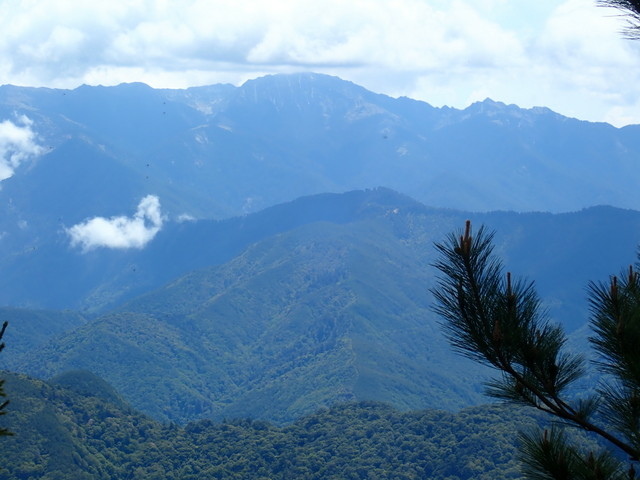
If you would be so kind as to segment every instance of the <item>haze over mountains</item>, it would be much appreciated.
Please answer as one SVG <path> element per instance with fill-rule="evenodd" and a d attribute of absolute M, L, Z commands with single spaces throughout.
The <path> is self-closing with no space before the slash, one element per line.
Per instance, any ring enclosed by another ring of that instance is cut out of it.
<path fill-rule="evenodd" d="M 221 219 L 249 213 L 306 195 L 386 186 L 428 205 L 471 211 L 505 210 L 566 212 L 601 204 L 640 209 L 637 181 L 640 176 L 640 126 L 617 128 L 563 117 L 544 108 L 525 110 L 488 100 L 463 110 L 434 108 L 423 102 L 375 94 L 338 78 L 314 74 L 264 76 L 238 87 L 219 85 L 181 90 L 155 90 L 142 84 L 126 84 L 115 87 L 80 87 L 72 91 L 0 86 L 0 141 L 4 158 L 0 194 L 1 303 L 38 307 L 101 309 L 102 299 L 91 307 L 77 300 L 114 275 L 130 275 L 137 261 L 127 248 L 140 249 L 159 233 L 192 219 Z M 60 271 L 71 270 L 67 283 L 51 281 Z M 131 264 L 128 274 L 117 261 Z"/>
<path fill-rule="evenodd" d="M 139 200 L 150 193 L 160 197 L 165 212 L 175 218 L 183 213 L 198 218 L 221 218 L 247 213 L 305 195 L 384 186 L 406 194 L 427 205 L 473 211 L 502 210 L 563 212 L 601 204 L 638 209 L 640 201 L 635 193 L 640 125 L 621 128 L 569 119 L 542 107 L 526 110 L 487 99 L 462 110 L 432 107 L 424 102 L 375 94 L 338 78 L 314 74 L 274 75 L 246 82 L 242 87 L 219 85 L 181 90 L 155 90 L 143 84 L 125 84 L 115 87 L 80 87 L 72 91 L 0 86 L 0 112 L 5 120 L 29 129 L 35 134 L 31 142 L 41 148 L 39 160 L 16 162 L 16 175 L 3 182 L 3 204 L 13 199 L 14 215 L 26 215 L 36 208 L 68 226 L 94 215 L 131 214 Z M 47 200 L 64 188 L 67 194 L 50 205 Z M 19 201 L 28 195 L 30 203 L 25 205 Z"/>
<path fill-rule="evenodd" d="M 483 371 L 455 356 L 445 342 L 430 307 L 429 287 L 434 284 L 434 244 L 469 219 L 496 231 L 496 249 L 512 272 L 535 279 L 549 314 L 573 332 L 580 332 L 586 320 L 585 286 L 589 280 L 603 280 L 635 260 L 639 232 L 640 125 L 620 128 L 566 118 L 545 108 L 526 110 L 487 100 L 462 111 L 378 95 L 332 76 L 304 74 L 263 77 L 237 87 L 221 85 L 180 90 L 156 90 L 141 84 L 57 90 L 0 86 L 0 150 L 3 160 L 0 171 L 0 304 L 11 306 L 0 313 L 11 321 L 3 367 L 45 378 L 84 368 L 105 379 L 133 406 L 157 419 L 182 423 L 199 418 L 252 417 L 285 423 L 342 400 L 381 400 L 403 409 L 458 407 L 480 403 Z"/>

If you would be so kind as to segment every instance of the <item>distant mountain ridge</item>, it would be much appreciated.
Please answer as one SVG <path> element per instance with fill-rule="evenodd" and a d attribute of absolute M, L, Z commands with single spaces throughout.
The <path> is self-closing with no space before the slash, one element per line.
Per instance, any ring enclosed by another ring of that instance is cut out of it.
<path fill-rule="evenodd" d="M 172 216 L 185 212 L 199 218 L 219 218 L 257 210 L 305 195 L 386 186 L 430 205 L 468 210 L 569 211 L 600 204 L 639 209 L 640 204 L 628 178 L 638 178 L 639 126 L 621 128 L 566 118 L 545 108 L 523 109 L 487 99 L 463 110 L 433 107 L 423 102 L 372 93 L 352 83 L 320 74 L 271 75 L 250 81 L 239 87 L 219 85 L 178 90 L 155 90 L 143 84 L 125 84 L 115 87 L 80 87 L 71 91 L 7 86 L 0 87 L 0 115 L 13 122 L 19 114 L 28 116 L 46 153 L 39 162 L 20 171 L 28 177 L 48 162 L 61 166 L 75 155 L 67 151 L 64 159 L 56 157 L 56 151 L 72 139 L 87 144 L 81 158 L 88 162 L 101 153 L 110 156 L 114 167 L 126 167 L 133 189 L 111 187 L 110 196 L 121 195 L 130 203 L 147 193 L 158 193 Z M 65 192 L 88 206 L 95 205 L 101 192 L 84 192 L 75 187 Z M 78 221 L 78 212 L 57 212 L 68 221 Z M 3 192 L 17 179 L 4 180 Z M 79 178 L 86 182 L 92 178 L 86 174 Z M 90 214 L 105 214 L 99 208 Z M 50 176 L 52 184 L 60 180 Z"/>
<path fill-rule="evenodd" d="M 435 108 L 423 102 L 377 94 L 339 78 L 311 73 L 269 76 L 251 80 L 241 86 L 217 85 L 179 90 L 155 89 L 140 83 L 106 87 L 83 86 L 73 90 L 0 86 L 0 144 L 8 156 L 0 161 L 0 195 L 0 304 L 37 308 L 87 308 L 93 312 L 138 293 L 151 283 L 141 275 L 136 262 L 146 254 L 104 242 L 105 230 L 96 243 L 76 241 L 72 246 L 71 228 L 98 219 L 107 222 L 136 222 L 146 228 L 150 219 L 137 209 L 146 198 L 156 200 L 157 227 L 141 245 L 151 249 L 166 231 L 189 231 L 192 220 L 219 220 L 257 212 L 304 196 L 385 187 L 409 196 L 426 205 L 476 212 L 494 210 L 571 212 L 596 205 L 640 209 L 637 181 L 640 176 L 640 125 L 621 128 L 566 118 L 545 108 L 523 109 L 487 99 L 463 110 Z M 69 267 L 68 287 L 51 279 Z M 19 130 L 24 140 L 18 141 L 8 133 Z M 77 297 L 93 298 L 81 305 Z M 94 251 L 83 251 L 83 246 L 95 246 Z"/>

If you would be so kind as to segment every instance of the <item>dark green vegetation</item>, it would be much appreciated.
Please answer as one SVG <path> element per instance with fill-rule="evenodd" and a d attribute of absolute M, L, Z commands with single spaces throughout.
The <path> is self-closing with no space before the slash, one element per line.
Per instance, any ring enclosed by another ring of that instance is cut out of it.
<path fill-rule="evenodd" d="M 9 307 L 0 307 L 0 322 L 12 322 L 12 327 L 6 335 L 11 339 L 6 348 L 7 355 L 0 356 L 0 364 L 5 365 L 13 359 L 27 352 L 33 351 L 54 338 L 78 327 L 86 322 L 85 318 L 77 312 L 69 311 L 40 310 L 24 309 Z M 17 328 L 12 328 L 14 323 Z"/>
<path fill-rule="evenodd" d="M 634 232 L 640 231 L 640 213 L 602 207 L 569 214 L 472 214 L 429 208 L 386 189 L 309 197 L 230 221 L 187 224 L 175 232 L 168 230 L 140 255 L 136 274 L 151 275 L 153 265 L 163 266 L 159 258 L 171 258 L 187 266 L 210 261 L 211 266 L 183 275 L 159 289 L 133 299 L 87 322 L 69 313 L 61 314 L 70 329 L 32 348 L 11 350 L 2 361 L 5 368 L 44 378 L 79 369 L 90 370 L 108 381 L 131 405 L 157 419 L 181 423 L 206 417 L 215 419 L 249 417 L 282 423 L 344 400 L 381 400 L 401 409 L 442 408 L 453 409 L 480 403 L 484 371 L 450 351 L 431 311 L 428 289 L 434 283 L 434 242 L 468 218 L 496 226 L 501 235 L 495 239 L 500 252 L 518 272 L 537 279 L 541 294 L 554 317 L 577 334 L 587 316 L 583 293 L 589 279 L 606 278 L 613 264 L 623 266 L 636 250 Z M 12 335 L 26 337 L 18 315 L 6 337 L 9 350 L 14 344 Z M 28 315 L 32 321 L 48 322 L 43 312 Z"/>
<path fill-rule="evenodd" d="M 449 479 L 501 480 L 521 478 L 515 455 L 515 431 L 517 427 L 537 424 L 531 415 L 506 408 L 489 406 L 466 409 L 455 414 L 436 410 L 403 413 L 378 403 L 349 403 L 318 411 L 281 428 L 265 422 L 242 420 L 217 423 L 205 420 L 182 427 L 161 424 L 140 414 L 113 398 L 113 392 L 99 380 L 83 371 L 67 374 L 63 387 L 55 382 L 44 382 L 19 375 L 8 375 L 7 389 L 13 400 L 11 413 L 5 417 L 10 428 L 18 433 L 15 437 L 0 439 L 3 459 L 2 478 L 7 480 L 33 478 L 44 479 L 224 479 Z"/>

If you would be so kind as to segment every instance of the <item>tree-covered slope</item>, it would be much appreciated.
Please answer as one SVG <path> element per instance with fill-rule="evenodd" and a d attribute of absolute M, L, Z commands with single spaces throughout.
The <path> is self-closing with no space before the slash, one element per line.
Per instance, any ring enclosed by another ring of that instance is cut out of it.
<path fill-rule="evenodd" d="M 588 314 L 583 292 L 589 280 L 604 279 L 635 259 L 640 213 L 601 207 L 564 215 L 499 213 L 473 214 L 427 208 L 389 190 L 380 190 L 313 197 L 230 222 L 228 231 L 215 222 L 216 236 L 204 224 L 171 244 L 177 252 L 199 258 L 213 257 L 228 238 L 243 238 L 244 247 L 219 264 L 183 275 L 161 288 L 138 297 L 27 354 L 14 357 L 10 367 L 45 379 L 71 369 L 87 369 L 104 377 L 137 408 L 159 419 L 183 422 L 199 418 L 250 417 L 283 422 L 341 400 L 382 400 L 402 409 L 436 407 L 455 408 L 480 402 L 483 372 L 469 362 L 452 355 L 431 309 L 430 287 L 434 284 L 434 243 L 463 224 L 465 217 L 496 230 L 496 243 L 509 271 L 535 280 L 552 317 L 571 331 L 584 326 Z"/>
<path fill-rule="evenodd" d="M 180 427 L 155 422 L 124 405 L 111 403 L 105 399 L 100 388 L 93 392 L 75 386 L 73 377 L 67 378 L 65 387 L 32 379 L 25 376 L 5 373 L 9 394 L 12 398 L 11 411 L 3 420 L 17 435 L 0 439 L 3 454 L 2 479 L 11 480 L 24 479 L 189 479 L 330 479 L 411 478 L 500 480 L 522 478 L 515 455 L 517 430 L 538 422 L 526 412 L 497 406 L 484 406 L 453 413 L 436 410 L 428 410 L 403 413 L 380 403 L 346 403 L 308 415 L 289 425 L 278 427 L 265 422 L 237 420 L 218 423 L 205 420 Z M 85 373 L 77 372 L 77 383 L 84 387 L 89 379 Z M 101 383 L 98 378 L 88 383 Z"/>
<path fill-rule="evenodd" d="M 478 401 L 477 386 L 479 370 L 454 360 L 431 317 L 425 287 L 430 282 L 427 265 L 410 246 L 398 242 L 390 224 L 367 220 L 350 226 L 322 222 L 295 229 L 255 244 L 222 266 L 198 271 L 180 278 L 159 291 L 147 294 L 28 355 L 16 367 L 45 378 L 73 368 L 89 369 L 110 381 L 134 406 L 158 418 L 182 422 L 195 418 L 248 416 L 285 422 L 340 400 L 365 399 L 388 401 L 404 409 L 444 405 L 451 409 Z"/>
<path fill-rule="evenodd" d="M 10 324 L 3 337 L 6 344 L 6 353 L 0 356 L 0 365 L 4 368 L 10 367 L 11 363 L 22 355 L 36 349 L 56 337 L 71 331 L 87 322 L 86 318 L 77 312 L 71 311 L 40 310 L 24 309 L 3 306 L 0 310 L 0 324 L 6 321 Z"/>

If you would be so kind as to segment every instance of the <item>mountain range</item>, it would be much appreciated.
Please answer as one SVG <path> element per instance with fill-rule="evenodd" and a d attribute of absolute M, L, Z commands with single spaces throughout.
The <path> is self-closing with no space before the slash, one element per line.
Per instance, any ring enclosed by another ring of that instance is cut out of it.
<path fill-rule="evenodd" d="M 175 217 L 184 214 L 199 218 L 222 218 L 255 211 L 305 195 L 386 186 L 432 206 L 466 210 L 569 211 L 600 204 L 637 209 L 640 205 L 635 193 L 640 125 L 620 128 L 566 118 L 545 108 L 523 109 L 487 99 L 463 110 L 433 107 L 424 102 L 381 95 L 335 77 L 315 74 L 272 75 L 245 82 L 242 86 L 218 85 L 180 90 L 158 90 L 142 84 L 125 84 L 114 87 L 82 87 L 72 90 L 0 86 L 0 113 L 7 121 L 33 132 L 32 143 L 39 147 L 37 160 L 14 161 L 15 175 L 3 182 L 3 204 L 11 198 L 15 216 L 32 215 L 36 207 L 41 216 L 68 226 L 89 216 L 124 214 L 149 192 L 159 196 L 168 215 Z M 14 147 L 36 154 L 23 143 Z M 62 199 L 55 192 L 66 192 Z"/>
<path fill-rule="evenodd" d="M 585 289 L 590 280 L 603 281 L 637 259 L 640 218 L 637 180 L 640 176 L 640 125 L 620 128 L 566 118 L 545 108 L 523 109 L 487 99 L 466 109 L 435 108 L 423 102 L 379 95 L 334 77 L 312 74 L 266 76 L 238 86 L 218 85 L 180 90 L 159 90 L 140 84 L 60 90 L 2 86 L 0 90 L 0 301 L 0 320 L 10 321 L 0 367 L 51 382 L 17 383 L 23 391 L 49 391 L 49 384 L 89 384 L 112 402 L 99 412 L 131 408 L 160 422 L 184 424 L 199 420 L 247 417 L 287 425 L 331 405 L 365 401 L 384 402 L 404 412 L 422 409 L 457 410 L 484 402 L 483 383 L 489 372 L 451 352 L 432 309 L 430 289 L 435 285 L 436 243 L 462 228 L 466 219 L 495 231 L 495 251 L 512 274 L 534 280 L 550 318 L 571 334 L 570 349 L 586 349 L 588 306 Z"/>
<path fill-rule="evenodd" d="M 476 212 L 497 210 L 567 212 L 598 205 L 640 209 L 636 183 L 640 175 L 640 125 L 621 128 L 567 118 L 544 108 L 524 109 L 486 99 L 463 110 L 433 107 L 424 102 L 381 95 L 335 77 L 310 73 L 259 77 L 240 86 L 217 85 L 179 90 L 154 89 L 142 84 L 125 84 L 114 87 L 83 86 L 73 90 L 0 86 L 0 273 L 0 304 L 33 308 L 70 308 L 96 312 L 186 272 L 178 267 L 155 281 L 141 276 L 136 264 L 146 248 L 162 241 L 159 234 L 203 228 L 190 225 L 195 220 L 226 220 L 310 195 L 386 186 L 426 205 Z M 223 245 L 218 261 L 226 256 Z M 203 266 L 194 261 L 189 268 Z M 233 250 L 233 240 L 225 242 Z"/>

